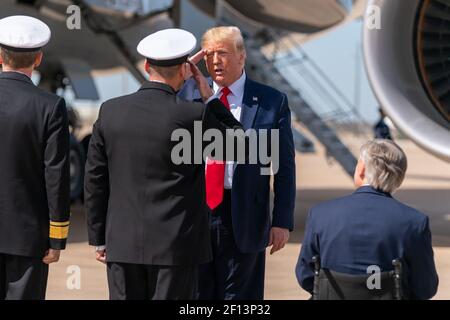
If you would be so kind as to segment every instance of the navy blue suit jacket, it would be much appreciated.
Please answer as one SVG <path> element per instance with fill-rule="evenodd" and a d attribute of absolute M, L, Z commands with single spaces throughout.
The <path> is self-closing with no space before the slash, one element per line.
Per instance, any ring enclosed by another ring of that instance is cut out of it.
<path fill-rule="evenodd" d="M 339 272 L 353 274 L 366 274 L 368 265 L 376 265 L 380 267 L 381 271 L 392 270 L 392 259 L 403 258 L 404 285 L 404 291 L 411 299 L 428 299 L 435 295 L 438 284 L 438 277 L 435 268 L 430 230 L 428 217 L 418 211 L 403 204 L 396 200 L 389 194 L 380 192 L 369 186 L 363 186 L 350 195 L 345 197 L 320 204 L 310 210 L 307 222 L 305 236 L 296 269 L 297 278 L 300 284 L 305 290 L 312 292 L 313 286 L 313 266 L 311 262 L 313 255 L 320 255 L 322 267 Z"/>
<path fill-rule="evenodd" d="M 279 129 L 279 170 L 274 176 L 274 203 L 271 217 L 270 212 L 270 175 L 261 175 L 261 168 L 270 165 L 254 164 L 238 164 L 235 169 L 233 177 L 232 198 L 232 216 L 233 228 L 236 244 L 242 253 L 255 253 L 264 250 L 268 244 L 270 227 L 286 228 L 292 231 L 296 191 L 295 160 L 295 151 L 291 126 L 291 116 L 287 96 L 273 88 L 253 81 L 247 77 L 245 85 L 241 117 L 240 121 L 245 129 Z M 179 93 L 180 97 L 189 100 L 197 100 L 200 96 L 194 82 L 191 78 Z"/>

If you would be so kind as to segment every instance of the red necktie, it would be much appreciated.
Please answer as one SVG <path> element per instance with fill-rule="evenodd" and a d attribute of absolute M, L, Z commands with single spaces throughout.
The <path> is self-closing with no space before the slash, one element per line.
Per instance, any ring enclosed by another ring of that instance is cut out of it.
<path fill-rule="evenodd" d="M 224 185 L 225 162 L 221 161 L 217 161 L 208 159 L 206 166 L 206 200 L 208 207 L 212 210 L 216 208 L 223 201 Z M 221 90 L 222 94 L 219 100 L 224 104 L 229 111 L 230 107 L 227 96 L 231 93 L 229 87 L 225 87 Z"/>

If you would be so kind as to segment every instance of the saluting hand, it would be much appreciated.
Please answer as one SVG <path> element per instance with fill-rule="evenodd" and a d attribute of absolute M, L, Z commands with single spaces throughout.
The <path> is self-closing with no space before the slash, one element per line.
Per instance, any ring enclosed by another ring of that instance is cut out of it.
<path fill-rule="evenodd" d="M 196 65 L 203 59 L 206 54 L 206 50 L 201 50 L 188 59 L 188 64 L 186 64 L 186 68 L 185 79 L 186 80 L 192 77 L 193 75 L 189 65 L 191 63 L 195 65 Z"/>
<path fill-rule="evenodd" d="M 99 250 L 97 251 L 96 252 L 96 260 L 103 263 L 104 264 L 106 264 L 106 250 Z"/>
<path fill-rule="evenodd" d="M 50 249 L 46 251 L 46 254 L 42 261 L 46 264 L 50 264 L 56 262 L 58 262 L 60 257 L 60 250 L 52 249 Z"/>
<path fill-rule="evenodd" d="M 196 53 L 196 54 L 189 58 L 189 62 L 195 64 L 193 65 L 197 65 L 205 56 L 207 52 L 206 50 L 200 50 L 200 51 Z"/>
<path fill-rule="evenodd" d="M 196 65 L 190 62 L 189 61 L 189 65 L 194 78 L 197 84 L 197 86 L 203 101 L 205 102 L 213 95 L 213 91 L 208 82 L 204 76 Z"/>
<path fill-rule="evenodd" d="M 269 244 L 269 246 L 272 246 L 270 253 L 271 255 L 276 252 L 280 250 L 284 247 L 287 242 L 289 238 L 289 230 L 284 228 L 272 227 L 270 231 Z"/>

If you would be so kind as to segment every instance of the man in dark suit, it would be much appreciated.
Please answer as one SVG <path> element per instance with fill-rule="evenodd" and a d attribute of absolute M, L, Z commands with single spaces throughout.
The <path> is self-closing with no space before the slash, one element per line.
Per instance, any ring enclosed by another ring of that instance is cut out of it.
<path fill-rule="evenodd" d="M 407 166 L 406 154 L 391 140 L 373 140 L 362 146 L 360 158 L 355 171 L 354 179 L 357 190 L 349 196 L 319 204 L 311 209 L 307 221 L 305 235 L 296 269 L 297 280 L 304 289 L 312 293 L 314 277 L 312 259 L 316 254 L 320 256 L 322 268 L 330 269 L 337 272 L 352 274 L 368 274 L 368 266 L 378 266 L 382 272 L 393 269 L 392 260 L 400 258 L 403 263 L 403 290 L 405 298 L 420 299 L 429 299 L 435 295 L 438 284 L 438 278 L 435 268 L 430 230 L 428 217 L 416 210 L 403 204 L 392 197 L 391 193 L 400 186 L 404 178 Z"/>
<path fill-rule="evenodd" d="M 203 163 L 192 163 L 176 164 L 172 152 L 176 143 L 171 139 L 177 130 L 187 132 L 194 138 L 195 122 L 201 120 L 204 128 L 238 129 L 243 127 L 213 94 L 205 79 L 196 67 L 192 66 L 204 103 L 181 101 L 175 94 L 184 83 L 186 61 L 196 44 L 195 37 L 187 31 L 176 29 L 167 29 L 148 36 L 138 45 L 138 51 L 147 58 L 145 68 L 151 78 L 136 93 L 108 101 L 103 104 L 89 146 L 85 180 L 85 196 L 90 244 L 97 247 L 97 260 L 107 263 L 108 284 L 111 299 L 193 299 L 197 282 L 198 265 L 211 260 L 211 249 L 205 193 L 204 170 Z"/>
<path fill-rule="evenodd" d="M 43 54 L 41 49 L 50 39 L 50 30 L 44 23 L 34 18 L 22 16 L 14 16 L 0 20 L 0 62 L 2 69 L 0 76 L 0 136 L 2 140 L 2 152 L 0 152 L 0 299 L 45 299 L 49 263 L 59 261 L 60 251 L 65 248 L 69 228 L 70 200 L 69 149 L 69 132 L 66 107 L 63 99 L 55 95 L 45 92 L 34 85 L 30 78 L 33 70 L 40 65 Z"/>
<path fill-rule="evenodd" d="M 386 124 L 385 119 L 386 116 L 381 108 L 379 108 L 379 116 L 380 116 L 379 120 L 375 125 L 373 129 L 374 131 L 374 138 L 377 139 L 386 139 L 393 140 L 390 130 L 389 126 Z"/>
<path fill-rule="evenodd" d="M 264 164 L 260 161 L 253 165 L 249 160 L 244 164 L 231 162 L 221 164 L 206 163 L 206 193 L 208 205 L 211 211 L 210 226 L 212 234 L 213 261 L 201 266 L 199 284 L 199 299 L 264 299 L 265 248 L 272 245 L 271 254 L 283 248 L 286 243 L 293 228 L 293 215 L 296 191 L 295 164 L 295 152 L 291 127 L 291 116 L 286 95 L 272 88 L 248 79 L 244 69 L 246 57 L 245 45 L 240 30 L 235 27 L 219 27 L 208 30 L 203 36 L 202 49 L 206 51 L 205 63 L 212 80 L 213 89 L 230 109 L 233 114 L 243 125 L 245 130 L 249 129 L 258 132 L 265 129 L 271 133 L 278 129 L 279 134 L 278 147 L 279 151 L 276 155 L 279 165 L 274 176 L 274 198 L 272 218 L 270 212 L 270 175 L 261 172 L 271 164 Z M 194 100 L 199 97 L 194 81 L 187 81 L 179 96 Z"/>

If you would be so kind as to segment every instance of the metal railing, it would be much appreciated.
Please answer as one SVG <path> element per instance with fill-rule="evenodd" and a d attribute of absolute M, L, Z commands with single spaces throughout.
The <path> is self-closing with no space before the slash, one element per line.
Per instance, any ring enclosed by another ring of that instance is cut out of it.
<path fill-rule="evenodd" d="M 269 61 L 284 75 L 286 79 L 293 87 L 299 91 L 302 97 L 327 124 L 339 131 L 345 130 L 360 140 L 366 140 L 370 138 L 367 129 L 370 126 L 360 113 L 358 109 L 326 73 L 303 48 L 301 43 L 291 34 L 273 30 L 268 30 L 268 36 L 265 40 L 272 40 L 271 50 L 266 50 L 265 54 Z"/>

